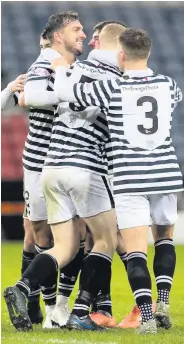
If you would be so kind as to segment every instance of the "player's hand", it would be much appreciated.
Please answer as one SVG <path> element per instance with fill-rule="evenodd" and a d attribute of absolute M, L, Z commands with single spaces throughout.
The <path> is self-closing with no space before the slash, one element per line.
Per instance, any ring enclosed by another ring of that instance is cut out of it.
<path fill-rule="evenodd" d="M 65 57 L 61 57 L 57 58 L 51 62 L 51 68 L 54 72 L 56 68 L 56 67 L 63 66 L 67 68 L 68 68 L 70 67 L 70 63 L 69 65 L 68 62 L 63 58 Z"/>
<path fill-rule="evenodd" d="M 26 75 L 27 74 L 21 74 L 23 75 L 19 75 L 11 84 L 11 88 L 12 92 L 16 93 L 14 92 L 18 91 L 23 91 L 24 89 L 24 83 Z"/>

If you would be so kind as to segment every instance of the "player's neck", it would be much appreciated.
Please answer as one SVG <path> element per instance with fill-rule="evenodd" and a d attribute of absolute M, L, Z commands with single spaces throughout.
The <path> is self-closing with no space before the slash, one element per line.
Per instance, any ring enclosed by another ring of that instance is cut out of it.
<path fill-rule="evenodd" d="M 148 69 L 147 62 L 143 61 L 131 62 L 133 61 L 129 61 L 125 63 L 124 66 L 124 71 L 133 70 L 146 70 Z"/>
<path fill-rule="evenodd" d="M 68 64 L 71 64 L 75 62 L 76 58 L 74 54 L 66 50 L 64 47 L 61 46 L 57 47 L 59 46 L 54 46 L 53 44 L 52 49 L 53 49 L 57 51 L 59 53 L 64 57 Z"/>
<path fill-rule="evenodd" d="M 101 50 L 109 51 L 113 51 L 116 52 L 117 50 L 117 45 L 111 44 L 101 44 L 99 48 Z"/>

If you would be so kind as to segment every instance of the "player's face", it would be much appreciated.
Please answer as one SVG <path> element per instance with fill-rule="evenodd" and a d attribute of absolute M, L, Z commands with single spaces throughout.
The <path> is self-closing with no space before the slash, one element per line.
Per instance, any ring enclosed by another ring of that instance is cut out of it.
<path fill-rule="evenodd" d="M 97 29 L 93 34 L 92 38 L 89 42 L 88 45 L 93 49 L 99 49 L 99 32 Z"/>
<path fill-rule="evenodd" d="M 47 48 L 50 48 L 51 46 L 51 44 L 49 40 L 45 39 L 44 40 L 41 36 L 40 39 L 40 47 L 41 51 Z"/>
<path fill-rule="evenodd" d="M 81 55 L 83 52 L 83 41 L 86 37 L 85 33 L 83 32 L 83 28 L 79 21 L 74 21 L 70 23 L 64 28 L 64 29 L 61 36 L 66 50 L 73 53 L 77 56 Z"/>

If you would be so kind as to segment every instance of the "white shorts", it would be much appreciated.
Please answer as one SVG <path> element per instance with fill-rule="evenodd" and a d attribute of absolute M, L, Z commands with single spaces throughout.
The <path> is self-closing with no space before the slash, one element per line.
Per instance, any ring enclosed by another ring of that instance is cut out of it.
<path fill-rule="evenodd" d="M 38 221 L 47 220 L 47 212 L 45 199 L 42 191 L 41 184 L 41 177 L 42 173 L 40 172 L 36 172 L 32 171 L 24 170 L 24 192 L 25 206 L 24 217 L 29 219 L 31 221 Z"/>
<path fill-rule="evenodd" d="M 111 202 L 109 194 L 110 190 L 108 182 L 105 178 L 93 173 L 77 168 L 65 167 L 67 168 L 44 168 L 42 174 L 42 188 L 46 201 L 48 217 L 48 223 L 51 224 L 68 221 L 78 214 L 82 218 L 93 216 L 109 210 L 111 209 Z"/>
<path fill-rule="evenodd" d="M 141 195 L 114 195 L 116 213 L 118 225 L 119 229 L 122 229 L 135 227 L 153 224 L 160 225 L 172 225 L 176 222 L 177 218 L 177 193 L 171 194 L 165 194 Z"/>

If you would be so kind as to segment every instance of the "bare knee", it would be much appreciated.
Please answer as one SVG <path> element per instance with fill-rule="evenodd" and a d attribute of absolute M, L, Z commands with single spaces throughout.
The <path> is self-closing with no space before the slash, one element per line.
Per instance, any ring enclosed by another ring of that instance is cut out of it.
<path fill-rule="evenodd" d="M 154 240 L 155 241 L 156 241 L 167 238 L 168 239 L 173 239 L 174 229 L 174 225 L 153 225 L 152 228 L 152 232 Z"/>
<path fill-rule="evenodd" d="M 44 220 L 42 221 L 32 221 L 34 235 L 35 243 L 40 246 L 43 247 L 50 247 L 52 244 L 52 235 L 50 227 L 47 223 L 48 222 Z"/>
<path fill-rule="evenodd" d="M 118 254 L 122 254 L 126 252 L 124 242 L 123 244 L 123 240 L 119 230 L 117 232 L 117 246 L 116 250 Z"/>

